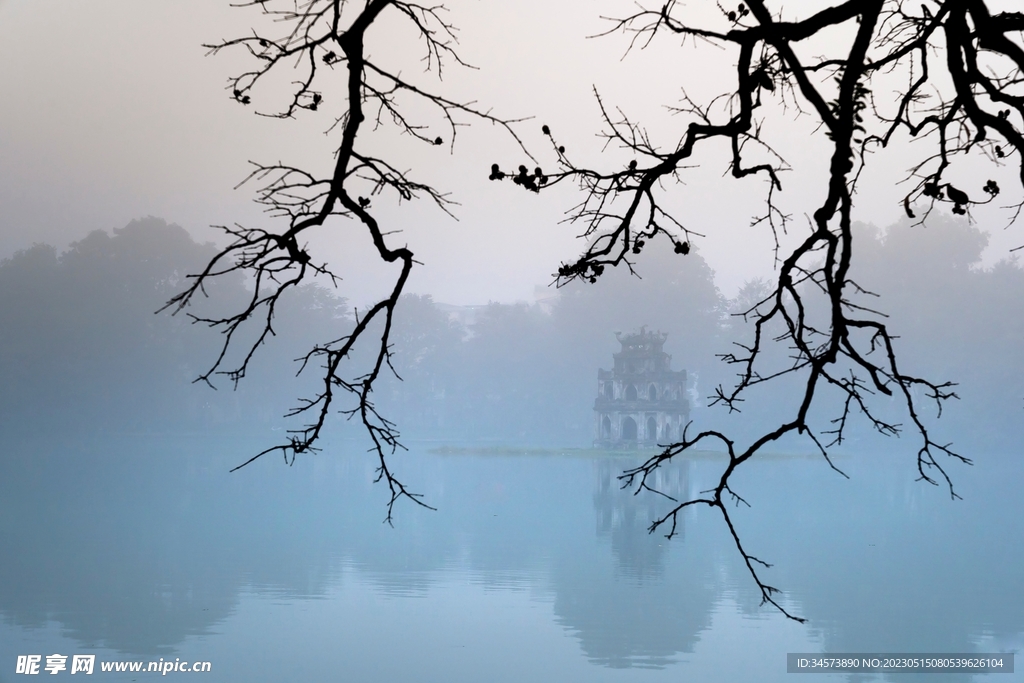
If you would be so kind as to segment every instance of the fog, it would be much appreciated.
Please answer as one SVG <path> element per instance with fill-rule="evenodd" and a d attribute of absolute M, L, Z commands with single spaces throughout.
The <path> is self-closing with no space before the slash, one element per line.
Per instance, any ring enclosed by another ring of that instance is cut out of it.
<path fill-rule="evenodd" d="M 108 231 L 150 214 L 184 226 L 200 243 L 222 239 L 212 225 L 257 224 L 268 220 L 252 202 L 254 185 L 233 189 L 250 171 L 249 161 L 285 161 L 320 168 L 332 158 L 328 114 L 289 121 L 263 118 L 234 102 L 225 89 L 227 78 L 246 65 L 240 55 L 205 56 L 203 45 L 242 33 L 261 22 L 257 8 L 233 9 L 224 3 L 189 0 L 156 6 L 113 0 L 70 5 L 53 0 L 10 0 L 0 5 L 0 81 L 0 257 L 40 242 L 63 248 L 97 228 Z M 666 145 L 676 141 L 678 120 L 665 107 L 677 105 L 683 88 L 693 96 L 713 94 L 729 69 L 691 45 L 681 54 L 698 68 L 666 77 L 663 64 L 675 62 L 677 45 L 668 39 L 625 55 L 629 43 L 622 34 L 592 39 L 620 9 L 615 2 L 558 4 L 533 1 L 506 6 L 462 0 L 449 4 L 464 58 L 479 69 L 449 68 L 442 83 L 422 74 L 423 83 L 509 118 L 532 117 L 516 127 L 536 155 L 546 149 L 539 125 L 548 123 L 579 161 L 596 158 L 604 148 L 595 89 L 613 106 L 642 121 Z M 414 271 L 409 291 L 457 305 L 533 300 L 535 285 L 548 286 L 559 263 L 577 256 L 579 226 L 559 224 L 562 216 L 581 199 L 572 187 L 532 198 L 486 179 L 491 162 L 519 164 L 523 156 L 510 139 L 489 126 L 477 124 L 460 130 L 455 146 L 425 152 L 381 132 L 383 144 L 395 146 L 418 177 L 434 182 L 457 202 L 454 220 L 418 201 L 401 206 L 375 201 L 390 229 L 398 229 L 423 265 Z M 722 291 L 732 297 L 749 278 L 770 275 L 774 266 L 771 232 L 748 224 L 761 209 L 764 187 L 760 180 L 723 179 L 728 159 L 709 157 L 684 177 L 675 194 L 688 228 L 708 236 L 698 241 Z M 779 148 L 794 170 L 784 174 L 780 208 L 793 215 L 792 237 L 799 237 L 817 197 L 813 182 L 821 168 L 800 117 L 785 115 L 776 122 Z M 359 305 L 377 294 L 386 274 L 369 268 L 362 241 L 340 227 L 314 244 L 345 276 L 342 295 Z M 910 163 L 906 151 L 894 144 L 888 161 L 861 180 L 856 219 L 883 226 L 899 218 L 902 193 L 894 187 Z M 992 238 L 984 260 L 990 266 L 1023 241 L 1017 231 L 1003 231 L 1009 217 L 994 206 L 973 213 Z M 406 71 L 419 71 L 420 52 L 396 32 L 394 53 L 407 62 Z"/>
<path fill-rule="evenodd" d="M 297 360 L 313 345 L 338 336 L 354 324 L 352 306 L 332 290 L 309 284 L 284 300 L 269 342 L 258 349 L 250 372 L 236 387 L 223 376 L 212 376 L 213 387 L 193 381 L 214 363 L 222 334 L 181 314 L 155 313 L 212 254 L 212 246 L 197 244 L 182 227 L 147 217 L 110 233 L 96 231 L 63 252 L 41 244 L 0 262 L 0 373 L 4 386 L 0 422 L 6 432 L 75 431 L 103 432 L 262 431 L 300 426 L 282 416 L 315 388 L 317 366 L 302 371 Z M 444 307 L 427 295 L 408 295 L 400 302 L 393 340 L 393 373 L 386 373 L 374 390 L 374 402 L 408 439 L 451 443 L 486 442 L 502 446 L 547 445 L 584 448 L 593 442 L 598 369 L 611 367 L 617 334 L 647 328 L 665 333 L 673 369 L 688 371 L 687 393 L 694 425 L 727 427 L 748 434 L 795 409 L 782 382 L 752 397 L 738 415 L 709 406 L 715 387 L 732 381 L 736 370 L 718 356 L 750 340 L 751 330 L 736 313 L 748 309 L 763 284 L 755 279 L 735 300 L 723 297 L 700 250 L 685 257 L 654 247 L 637 259 L 642 280 L 621 269 L 593 284 L 579 283 L 557 290 L 541 302 Z M 888 314 L 904 372 L 955 383 L 960 400 L 949 403 L 940 421 L 926 403 L 923 414 L 947 440 L 966 442 L 974 452 L 1011 449 L 1021 439 L 1019 412 L 1024 391 L 1017 345 L 1023 337 L 1024 273 L 1012 259 L 986 269 L 980 264 L 987 236 L 963 220 L 936 218 L 927 230 L 902 222 L 884 230 L 865 225 L 857 229 L 862 242 L 854 279 L 869 292 L 858 300 Z M 244 280 L 235 278 L 216 283 L 195 316 L 238 308 L 249 294 Z M 876 446 L 866 425 L 855 422 L 847 449 L 857 450 L 860 441 Z M 821 394 L 822 423 L 839 411 L 827 391 Z M 359 433 L 339 417 L 336 430 Z M 358 354 L 353 360 L 357 370 L 368 360 Z"/>
<path fill-rule="evenodd" d="M 924 400 L 921 415 L 935 437 L 976 462 L 948 468 L 963 502 L 916 479 L 914 438 L 883 438 L 856 414 L 833 454 L 850 482 L 826 467 L 810 442 L 790 438 L 737 477 L 751 508 L 736 515 L 755 555 L 777 564 L 769 579 L 810 626 L 799 626 L 764 608 L 719 516 L 697 512 L 681 517 L 681 535 L 670 541 L 646 531 L 668 500 L 620 489 L 619 474 L 654 451 L 597 449 L 598 370 L 611 368 L 620 332 L 662 331 L 672 370 L 686 370 L 685 395 L 694 429 L 724 429 L 742 442 L 794 411 L 801 396 L 787 378 L 753 387 L 737 413 L 712 405 L 715 388 L 734 381 L 737 369 L 720 358 L 752 338 L 741 315 L 765 294 L 775 266 L 771 231 L 749 223 L 764 201 L 760 180 L 734 184 L 723 159 L 699 159 L 671 199 L 698 236 L 685 257 L 657 238 L 626 268 L 555 289 L 551 274 L 585 245 L 563 217 L 581 198 L 572 187 L 535 196 L 486 179 L 490 163 L 522 157 L 513 140 L 486 124 L 460 128 L 456 142 L 424 152 L 384 129 L 377 142 L 457 201 L 451 217 L 423 202 L 373 201 L 395 244 L 407 243 L 419 262 L 396 309 L 389 371 L 377 381 L 370 399 L 407 446 L 391 457 L 404 482 L 437 512 L 401 500 L 391 529 L 364 428 L 339 411 L 329 418 L 323 452 L 301 455 L 290 469 L 269 456 L 229 476 L 227 471 L 304 424 L 284 416 L 317 390 L 319 368 L 298 361 L 312 346 L 341 337 L 389 280 L 360 235 L 340 221 L 311 246 L 343 276 L 336 287 L 311 282 L 286 293 L 270 336 L 237 386 L 221 374 L 196 382 L 218 359 L 221 331 L 162 308 L 224 244 L 216 225 L 269 224 L 243 180 L 253 160 L 330 164 L 329 115 L 286 121 L 260 117 L 231 99 L 224 84 L 243 62 L 231 55 L 207 56 L 203 44 L 244 32 L 259 13 L 205 0 L 153 3 L 0 1 L 0 258 L 0 682 L 20 654 L 66 650 L 120 657 L 213 658 L 228 680 L 282 680 L 301 670 L 310 681 L 331 676 L 322 648 L 341 648 L 352 679 L 653 680 L 688 672 L 700 680 L 782 680 L 785 670 L 763 662 L 797 651 L 1011 652 L 1024 645 L 1020 564 L 1019 446 L 1024 440 L 1024 272 L 1011 249 L 1024 239 L 995 204 L 963 217 L 933 212 L 923 226 L 902 218 L 900 181 L 909 161 L 906 147 L 860 183 L 855 214 L 854 301 L 887 319 L 904 373 L 957 384 L 941 416 Z M 622 35 L 593 38 L 620 6 L 613 2 L 508 4 L 448 2 L 470 70 L 451 70 L 438 87 L 513 119 L 529 150 L 542 148 L 541 124 L 550 125 L 581 159 L 622 153 L 604 146 L 594 89 L 671 143 L 679 92 L 710 93 L 723 72 L 695 45 L 682 52 L 694 67 L 673 74 L 675 43 L 631 51 Z M 785 175 L 780 206 L 794 216 L 783 245 L 803 236 L 822 164 L 799 116 L 779 125 L 794 171 Z M 666 468 L 658 484 L 678 499 L 715 485 L 721 455 L 701 451 Z M 188 312 L 201 317 L 242 308 L 252 285 L 240 276 L 218 278 Z M 842 396 L 819 393 L 812 422 L 825 430 L 841 410 Z M 875 395 L 871 406 L 896 424 L 909 420 L 888 397 Z M 413 65 L 420 56 L 398 33 L 381 41 Z M 370 348 L 355 347 L 352 377 L 368 368 Z M 787 348 L 765 352 L 767 365 L 788 363 Z M 226 366 L 239 362 L 244 343 L 230 348 Z"/>

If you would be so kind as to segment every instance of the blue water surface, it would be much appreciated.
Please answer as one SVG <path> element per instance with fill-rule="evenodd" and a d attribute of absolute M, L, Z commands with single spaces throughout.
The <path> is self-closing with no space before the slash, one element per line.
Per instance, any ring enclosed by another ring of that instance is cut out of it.
<path fill-rule="evenodd" d="M 919 483 L 912 449 L 836 458 L 847 481 L 817 457 L 778 453 L 751 462 L 735 479 L 736 490 L 751 504 L 734 509 L 737 527 L 750 552 L 773 565 L 762 578 L 783 590 L 780 600 L 790 612 L 808 619 L 802 626 L 764 605 L 718 513 L 697 508 L 682 517 L 679 536 L 669 541 L 646 527 L 670 502 L 663 497 L 620 490 L 617 476 L 649 454 L 617 455 L 584 451 L 437 450 L 424 445 L 393 457 L 395 470 L 436 512 L 403 502 L 397 505 L 393 528 L 383 522 L 388 491 L 375 479 L 374 460 L 355 444 L 337 443 L 288 467 L 269 457 L 232 474 L 227 470 L 259 449 L 260 441 L 138 435 L 74 440 L 0 442 L 0 681 L 24 680 L 15 671 L 18 654 L 96 654 L 98 670 L 87 680 L 334 681 L 761 681 L 880 680 L 880 676 L 786 674 L 787 652 L 1019 652 L 1024 640 L 1023 465 L 1017 455 L 989 456 L 950 470 L 962 500 L 951 501 L 948 489 Z M 724 456 L 699 454 L 667 465 L 656 483 L 667 494 L 682 498 L 714 485 Z M 99 661 L 210 661 L 211 673 L 102 673 Z M 887 676 L 900 681 L 1020 681 L 1016 674 Z"/>

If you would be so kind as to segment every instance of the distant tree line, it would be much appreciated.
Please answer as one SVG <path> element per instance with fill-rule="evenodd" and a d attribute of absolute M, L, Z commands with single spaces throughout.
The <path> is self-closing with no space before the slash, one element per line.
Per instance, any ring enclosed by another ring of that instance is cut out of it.
<path fill-rule="evenodd" d="M 97 230 L 62 253 L 40 244 L 0 262 L 0 423 L 4 433 L 45 429 L 153 432 L 283 428 L 282 418 L 314 375 L 294 377 L 294 357 L 305 346 L 325 341 L 353 319 L 346 300 L 319 286 L 301 286 L 273 323 L 276 334 L 260 349 L 249 378 L 235 390 L 228 380 L 217 381 L 218 391 L 191 382 L 209 366 L 220 347 L 218 333 L 191 325 L 187 317 L 153 313 L 181 288 L 184 277 L 207 262 L 214 247 L 194 242 L 183 228 L 149 217 L 107 234 Z M 399 424 L 406 440 L 516 444 L 588 445 L 591 441 L 597 368 L 608 368 L 618 346 L 613 333 L 646 326 L 666 332 L 674 369 L 688 369 L 694 420 L 699 424 L 730 422 L 733 428 L 753 429 L 787 408 L 784 382 L 764 387 L 778 396 L 756 411 L 733 413 L 707 407 L 715 386 L 729 383 L 735 369 L 715 358 L 751 332 L 740 316 L 769 291 L 767 283 L 751 280 L 732 301 L 724 299 L 714 284 L 714 273 L 697 252 L 683 258 L 668 249 L 649 249 L 636 259 L 638 277 L 618 268 L 592 284 L 577 280 L 561 289 L 550 305 L 492 303 L 478 309 L 472 323 L 461 324 L 428 296 L 403 296 L 392 339 L 397 374 L 378 384 L 373 399 L 383 415 Z M 889 311 L 908 370 L 959 382 L 960 401 L 948 406 L 938 428 L 965 448 L 1003 449 L 1018 441 L 1024 390 L 1019 340 L 1024 339 L 1024 271 L 1012 260 L 980 268 L 986 235 L 961 220 L 933 218 L 925 228 L 901 222 L 884 232 L 863 225 L 862 255 L 852 278 L 866 291 L 857 302 Z M 206 312 L 235 306 L 252 292 L 240 277 L 212 282 Z M 854 430 L 848 447 L 855 449 L 866 430 Z M 774 360 L 780 367 L 789 361 L 783 350 Z"/>
<path fill-rule="evenodd" d="M 549 306 L 492 303 L 478 311 L 473 324 L 464 327 L 447 318 L 429 297 L 405 296 L 399 306 L 394 337 L 394 365 L 404 382 L 386 381 L 377 386 L 380 404 L 408 434 L 447 440 L 489 440 L 505 443 L 553 443 L 561 445 L 589 445 L 593 437 L 598 368 L 611 368 L 613 352 L 620 350 L 614 332 L 628 332 L 644 326 L 669 333 L 666 350 L 673 355 L 673 368 L 689 370 L 692 389 L 700 395 L 723 370 L 713 356 L 725 340 L 724 314 L 728 307 L 714 283 L 714 273 L 698 253 L 686 259 L 668 249 L 650 249 L 637 257 L 638 278 L 624 269 L 611 271 L 593 284 L 581 281 L 567 284 Z"/>
<path fill-rule="evenodd" d="M 218 392 L 192 383 L 219 350 L 217 333 L 193 327 L 187 317 L 154 314 L 183 284 L 187 275 L 206 264 L 214 247 L 194 242 L 183 228 L 148 217 L 108 233 L 96 230 L 61 253 L 51 246 L 38 244 L 0 262 L 0 428 L 5 434 L 60 430 L 83 432 L 132 432 L 201 431 L 213 428 L 270 427 L 279 423 L 296 390 L 278 392 L 270 387 L 290 387 L 296 380 L 287 373 L 296 335 L 326 334 L 328 319 L 348 315 L 344 301 L 308 286 L 295 293 L 295 310 L 287 310 L 276 326 L 281 333 L 262 349 L 267 360 L 277 360 L 254 369 L 253 386 L 233 391 L 230 382 L 218 382 Z M 235 305 L 249 294 L 240 277 L 223 279 L 207 287 L 208 298 L 197 304 L 197 312 Z"/>
<path fill-rule="evenodd" d="M 1018 447 L 1024 435 L 1024 363 L 1019 352 L 1024 335 L 1024 273 L 1015 256 L 983 268 L 982 257 L 989 240 L 986 234 L 963 218 L 933 214 L 925 225 L 906 218 L 884 230 L 865 224 L 854 225 L 860 251 L 849 277 L 859 290 L 850 294 L 850 305 L 859 306 L 866 317 L 885 321 L 894 338 L 902 372 L 955 383 L 950 389 L 960 399 L 943 402 L 941 419 L 933 425 L 936 439 L 953 443 L 968 456 L 986 452 L 1007 452 Z M 755 412 L 745 410 L 733 417 L 743 431 L 776 422 L 803 397 L 800 383 L 782 376 L 779 381 L 754 387 L 746 401 L 761 408 Z M 848 418 L 842 449 L 853 451 L 895 447 L 882 439 L 854 405 Z M 842 403 L 846 395 L 823 384 L 813 411 L 825 421 L 843 414 Z M 772 291 L 768 282 L 750 281 L 731 305 L 732 311 L 748 311 Z M 765 353 L 765 375 L 791 365 L 795 356 L 782 346 Z M 905 409 L 893 398 L 889 408 L 876 405 L 876 416 L 897 423 L 900 435 L 907 429 Z M 732 343 L 750 343 L 753 331 L 737 317 L 732 318 Z M 931 419 L 937 415 L 938 405 L 919 390 L 916 403 L 922 416 Z M 830 312 L 823 306 L 805 308 L 808 324 L 818 324 Z M 767 328 L 766 334 L 781 334 L 781 325 Z M 879 343 L 873 353 L 885 353 Z M 817 286 L 807 282 L 802 288 Z"/>
<path fill-rule="evenodd" d="M 1017 450 L 1024 434 L 1024 359 L 1021 352 L 1024 339 L 1024 272 L 1016 258 L 1004 259 L 989 268 L 981 267 L 982 254 L 988 243 L 988 236 L 967 220 L 933 215 L 923 227 L 906 218 L 883 234 L 867 225 L 860 228 L 876 238 L 860 242 L 863 259 L 852 270 L 852 277 L 880 297 L 860 296 L 859 302 L 877 308 L 879 298 L 890 317 L 888 327 L 898 338 L 895 343 L 909 371 L 959 383 L 954 389 L 960 400 L 946 403 L 935 433 L 955 442 L 964 452 Z M 922 401 L 921 408 L 934 414 L 935 405 Z"/>

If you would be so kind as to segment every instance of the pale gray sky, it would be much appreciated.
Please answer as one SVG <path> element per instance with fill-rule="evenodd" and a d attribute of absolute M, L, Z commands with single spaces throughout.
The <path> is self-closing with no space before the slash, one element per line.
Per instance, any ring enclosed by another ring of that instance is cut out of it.
<path fill-rule="evenodd" d="M 291 121 L 263 120 L 230 99 L 224 89 L 227 77 L 247 63 L 237 55 L 204 56 L 203 43 L 244 34 L 260 18 L 257 11 L 230 8 L 225 0 L 131 1 L 0 0 L 0 177 L 0 258 L 40 241 L 63 246 L 93 230 L 120 227 L 133 219 L 151 214 L 182 225 L 200 240 L 218 239 L 210 224 L 266 221 L 252 201 L 252 187 L 232 188 L 248 173 L 248 159 L 329 165 L 334 141 L 322 135 L 330 123 L 330 109 Z M 601 148 L 595 86 L 608 103 L 649 124 L 653 136 L 671 146 L 685 126 L 685 119 L 671 117 L 661 106 L 676 104 L 683 86 L 695 96 L 717 91 L 716 81 L 730 77 L 731 61 L 716 50 L 683 48 L 669 36 L 622 60 L 627 41 L 621 36 L 587 39 L 605 26 L 600 17 L 632 10 L 633 3 L 451 0 L 451 20 L 461 28 L 462 56 L 480 71 L 448 69 L 443 84 L 422 78 L 445 94 L 476 100 L 502 117 L 536 116 L 520 126 L 523 138 L 543 163 L 552 161 L 539 130 L 547 122 L 576 159 L 594 159 Z M 457 304 L 530 299 L 536 284 L 547 284 L 558 263 L 577 254 L 576 229 L 558 222 L 581 197 L 569 187 L 536 197 L 486 178 L 491 162 L 514 166 L 525 160 L 507 138 L 485 124 L 461 131 L 455 148 L 397 148 L 409 169 L 452 193 L 458 223 L 422 202 L 393 208 L 381 200 L 375 205 L 425 265 L 414 274 L 409 289 Z M 696 244 L 716 272 L 724 292 L 731 295 L 746 279 L 772 272 L 771 239 L 764 229 L 747 227 L 751 215 L 760 208 L 763 181 L 722 179 L 727 160 L 707 155 L 701 168 L 688 171 L 674 199 L 685 225 L 708 236 Z M 793 230 L 800 234 L 822 188 L 811 182 L 824 167 L 801 121 L 785 126 L 781 150 L 800 172 L 785 175 L 782 203 L 795 216 Z M 364 302 L 384 280 L 366 268 L 365 243 L 341 222 L 317 246 L 336 259 L 346 277 L 342 294 Z M 857 218 L 885 225 L 900 217 L 901 190 L 893 187 L 907 163 L 896 160 L 876 165 L 862 186 Z M 371 42 L 374 55 L 394 52 L 405 73 L 419 73 L 418 54 L 402 34 L 383 26 Z M 997 231 L 990 253 L 996 258 L 1023 240 L 1019 230 Z M 1001 228 L 1007 216 L 976 212 L 980 220 Z M 709 17 L 718 13 L 708 1 Z"/>

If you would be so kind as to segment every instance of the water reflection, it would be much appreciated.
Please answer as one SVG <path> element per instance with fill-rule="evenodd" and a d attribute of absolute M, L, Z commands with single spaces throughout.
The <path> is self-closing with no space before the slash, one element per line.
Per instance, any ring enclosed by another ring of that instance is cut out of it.
<path fill-rule="evenodd" d="M 686 532 L 686 520 L 680 525 L 678 538 L 670 543 L 663 536 L 646 533 L 650 521 L 666 502 L 653 495 L 636 495 L 622 488 L 618 476 L 635 461 L 623 459 L 597 459 L 592 464 L 596 477 L 593 499 L 598 538 L 604 540 L 612 551 L 613 562 L 608 562 L 604 543 L 596 545 L 598 556 L 583 564 L 569 555 L 557 566 L 555 611 L 561 623 L 576 633 L 584 652 L 591 661 L 613 667 L 660 667 L 671 663 L 679 652 L 692 652 L 701 632 L 709 627 L 717 596 L 713 550 L 708 538 Z M 661 492 L 679 498 L 689 493 L 688 463 L 680 462 L 664 469 L 651 484 Z"/>
<path fill-rule="evenodd" d="M 336 635 L 383 609 L 402 616 L 452 590 L 469 610 L 480 609 L 480 595 L 518 595 L 550 612 L 546 622 L 575 641 L 585 660 L 608 671 L 701 666 L 693 654 L 723 646 L 719 659 L 759 637 L 776 643 L 778 662 L 750 661 L 747 673 L 764 679 L 784 675 L 786 650 L 929 652 L 1019 648 L 1024 629 L 1020 463 L 996 459 L 959 474 L 965 500 L 953 504 L 933 489 L 916 484 L 904 461 L 867 458 L 846 462 L 854 480 L 841 480 L 815 460 L 785 458 L 754 465 L 737 484 L 754 507 L 736 514 L 753 552 L 777 563 L 765 578 L 786 589 L 786 601 L 811 624 L 795 630 L 762 608 L 715 514 L 697 511 L 683 518 L 680 537 L 670 542 L 645 530 L 666 501 L 621 490 L 616 476 L 633 460 L 583 456 L 408 455 L 395 462 L 440 511 L 401 508 L 394 530 L 382 525 L 383 491 L 372 484 L 372 462 L 359 455 L 325 456 L 286 468 L 268 462 L 229 476 L 227 470 L 250 445 L 180 440 L 151 444 L 129 439 L 83 444 L 6 443 L 0 461 L 0 615 L 19 634 L 54 625 L 81 646 L 148 656 L 170 656 L 196 637 L 224 657 L 251 596 L 270 601 L 293 618 L 314 601 L 366 611 L 323 618 L 322 630 Z M 721 467 L 714 459 L 699 459 L 666 467 L 657 486 L 673 497 L 692 495 Z M 508 643 L 482 643 L 496 654 Z M 425 628 L 440 632 L 449 627 L 443 620 Z M 502 612 L 480 617 L 502 622 Z"/>
<path fill-rule="evenodd" d="M 617 567 L 621 575 L 642 581 L 663 576 L 665 556 L 668 546 L 661 537 L 645 533 L 652 519 L 664 510 L 665 501 L 654 495 L 634 495 L 633 490 L 625 490 L 619 477 L 626 468 L 634 464 L 632 460 L 618 458 L 598 460 L 596 464 L 597 476 L 596 492 L 593 497 L 597 520 L 597 534 L 610 540 Z M 680 501 L 689 495 L 688 463 L 683 461 L 657 471 L 649 480 L 650 487 Z M 679 541 L 685 539 L 686 521 L 683 517 L 677 528 Z"/>
<path fill-rule="evenodd" d="M 1016 458 L 983 458 L 973 468 L 952 468 L 961 500 L 951 501 L 948 490 L 916 483 L 912 458 L 900 461 L 878 455 L 848 460 L 844 465 L 853 478 L 848 482 L 796 463 L 763 463 L 747 474 L 759 483 L 758 491 L 778 490 L 795 481 L 802 484 L 793 496 L 758 495 L 757 515 L 750 515 L 749 534 L 770 533 L 771 528 L 786 528 L 771 547 L 778 561 L 778 582 L 797 589 L 801 611 L 821 633 L 824 649 L 837 652 L 970 652 L 985 647 L 1000 651 L 1020 649 L 1024 614 L 1024 556 L 1019 539 L 1024 538 L 1024 506 L 1020 492 L 1024 469 Z M 970 680 L 965 676 L 950 676 L 946 680 Z"/>

